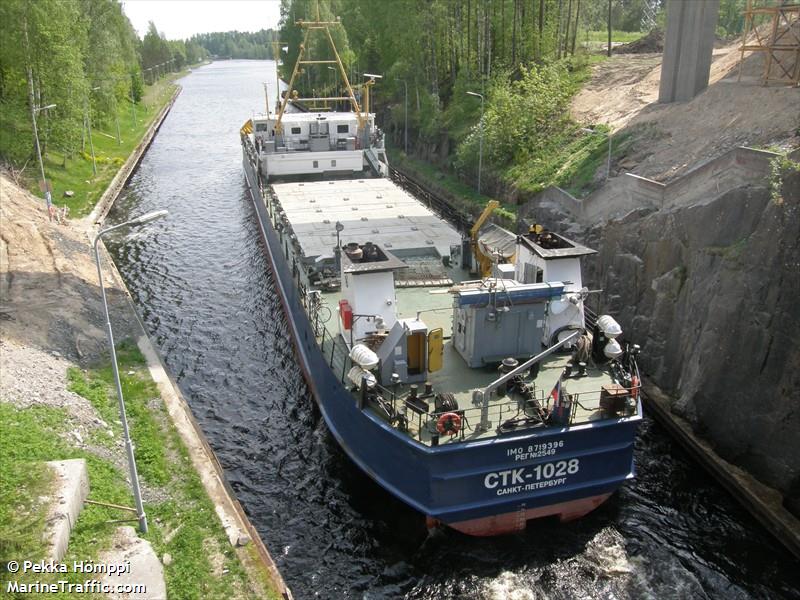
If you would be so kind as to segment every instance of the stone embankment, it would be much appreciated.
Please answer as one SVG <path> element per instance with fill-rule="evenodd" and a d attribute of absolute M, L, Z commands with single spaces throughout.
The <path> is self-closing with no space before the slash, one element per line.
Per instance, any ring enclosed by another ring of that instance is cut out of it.
<path fill-rule="evenodd" d="M 686 419 L 723 459 L 741 467 L 784 495 L 784 507 L 800 516 L 800 258 L 800 172 L 789 172 L 781 187 L 762 165 L 755 177 L 752 162 L 761 163 L 761 157 L 743 149 L 701 167 L 701 171 L 685 175 L 696 180 L 688 187 L 680 179 L 656 190 L 657 182 L 644 181 L 658 193 L 650 197 L 640 194 L 614 195 L 626 184 L 616 181 L 591 202 L 590 212 L 576 199 L 563 203 L 549 191 L 530 202 L 524 209 L 525 219 L 561 223 L 561 228 L 600 252 L 587 263 L 590 284 L 605 290 L 603 310 L 616 315 L 630 339 L 642 345 L 642 366 L 648 378 L 671 397 L 671 410 Z M 738 155 L 746 156 L 746 164 L 735 167 Z"/>

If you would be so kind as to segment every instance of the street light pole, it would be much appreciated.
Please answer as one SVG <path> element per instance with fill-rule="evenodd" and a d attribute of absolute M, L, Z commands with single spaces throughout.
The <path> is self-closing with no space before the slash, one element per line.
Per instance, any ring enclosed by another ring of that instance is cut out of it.
<path fill-rule="evenodd" d="M 404 84 L 404 153 L 408 156 L 408 103 L 407 84 L 406 80 L 402 80 Z"/>
<path fill-rule="evenodd" d="M 88 134 L 90 143 L 90 147 L 92 160 L 92 165 L 93 175 L 96 176 L 97 174 L 95 154 L 94 152 L 92 135 L 91 128 L 91 121 L 90 100 L 91 92 L 98 90 L 101 87 L 97 86 L 98 87 L 91 88 L 88 95 L 86 99 L 85 106 L 88 128 Z"/>
<path fill-rule="evenodd" d="M 139 523 L 140 531 L 145 534 L 148 532 L 147 519 L 143 506 L 133 447 L 131 442 L 122 389 L 120 379 L 107 299 L 100 265 L 99 242 L 104 235 L 112 231 L 125 227 L 143 224 L 167 215 L 169 211 L 161 210 L 145 214 L 132 220 L 102 230 L 94 237 L 93 246 L 95 259 L 105 314 L 107 336 L 111 354 L 112 367 L 118 398 L 118 404 L 129 468 L 132 488 Z"/>
<path fill-rule="evenodd" d="M 35 144 L 42 180 L 42 187 L 45 197 L 49 218 L 52 219 L 51 211 L 52 203 L 51 193 L 47 183 L 44 169 L 40 143 L 38 135 L 38 130 L 36 118 L 37 112 L 57 107 L 53 104 L 42 107 L 36 107 L 32 71 L 29 66 L 27 70 L 29 89 L 29 101 L 31 109 L 32 126 L 33 126 Z"/>
<path fill-rule="evenodd" d="M 52 200 L 50 188 L 48 186 L 45 174 L 40 144 L 38 134 L 38 130 L 36 118 L 36 113 L 43 110 L 47 110 L 56 107 L 56 103 L 42 107 L 31 106 L 31 113 L 34 132 L 36 150 L 42 179 L 42 184 L 45 196 L 48 215 L 50 215 L 50 210 L 52 206 Z"/>
<path fill-rule="evenodd" d="M 479 195 L 481 192 L 481 184 L 482 162 L 483 134 L 484 136 L 484 95 L 475 92 L 467 91 L 467 95 L 475 96 L 480 98 L 481 102 L 480 136 L 479 137 L 479 155 L 478 178 L 477 190 Z"/>
<path fill-rule="evenodd" d="M 135 75 L 133 72 L 131 75 L 131 86 L 130 91 L 132 110 L 132 129 L 135 129 L 136 123 L 136 111 L 135 106 L 134 85 L 134 81 Z"/>

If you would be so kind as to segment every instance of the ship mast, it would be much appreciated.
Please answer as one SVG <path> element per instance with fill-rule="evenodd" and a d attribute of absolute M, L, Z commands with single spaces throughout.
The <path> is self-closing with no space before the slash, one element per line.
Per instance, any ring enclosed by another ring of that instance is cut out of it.
<path fill-rule="evenodd" d="M 299 20 L 294 23 L 305 30 L 303 41 L 299 47 L 298 57 L 291 76 L 286 93 L 283 98 L 280 105 L 274 130 L 278 134 L 282 133 L 282 118 L 292 92 L 294 83 L 301 70 L 301 65 L 336 65 L 343 81 L 347 95 L 338 97 L 306 98 L 293 97 L 293 101 L 308 101 L 345 100 L 349 101 L 357 119 L 359 132 L 363 131 L 368 119 L 368 113 L 362 111 L 346 73 L 329 28 L 333 26 L 342 25 L 339 17 L 334 21 L 322 21 L 320 16 L 319 3 L 317 3 L 316 12 L 316 19 L 312 21 Z M 327 40 L 333 55 L 333 59 L 324 59 L 320 60 L 304 59 L 309 38 L 311 32 L 323 32 Z"/>

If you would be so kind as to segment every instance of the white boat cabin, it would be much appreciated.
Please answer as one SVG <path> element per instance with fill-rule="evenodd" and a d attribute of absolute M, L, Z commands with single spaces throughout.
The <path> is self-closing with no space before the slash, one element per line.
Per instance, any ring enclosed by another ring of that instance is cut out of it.
<path fill-rule="evenodd" d="M 261 115 L 253 118 L 253 141 L 260 160 L 262 174 L 271 179 L 289 176 L 340 173 L 357 175 L 370 170 L 384 177 L 388 172 L 388 168 L 382 132 L 374 126 L 374 113 L 367 114 L 360 129 L 357 114 L 351 112 L 291 112 L 283 115 L 279 126 L 277 115 Z"/>

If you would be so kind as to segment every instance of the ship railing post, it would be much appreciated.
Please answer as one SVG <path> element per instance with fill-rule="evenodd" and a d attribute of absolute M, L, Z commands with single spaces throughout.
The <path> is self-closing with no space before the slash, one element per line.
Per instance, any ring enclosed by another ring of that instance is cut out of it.
<path fill-rule="evenodd" d="M 341 381 L 344 385 L 345 382 L 345 376 L 348 357 L 349 356 L 345 356 L 342 366 Z"/>
<path fill-rule="evenodd" d="M 330 361 L 329 365 L 331 369 L 333 366 L 334 359 L 336 348 L 336 339 L 332 337 L 333 344 L 332 344 Z"/>
<path fill-rule="evenodd" d="M 491 425 L 489 418 L 489 402 L 490 392 L 476 390 L 473 395 L 473 404 L 481 404 L 481 420 L 478 428 L 482 431 L 488 431 Z"/>

